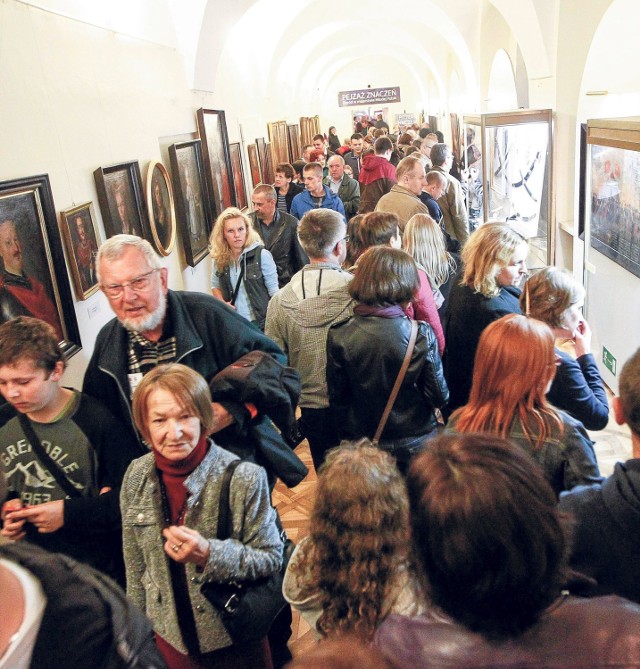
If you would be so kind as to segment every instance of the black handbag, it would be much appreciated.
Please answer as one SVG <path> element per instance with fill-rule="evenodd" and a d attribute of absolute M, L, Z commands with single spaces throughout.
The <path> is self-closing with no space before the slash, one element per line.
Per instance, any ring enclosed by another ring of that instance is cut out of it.
<path fill-rule="evenodd" d="M 250 581 L 206 582 L 201 587 L 201 592 L 216 609 L 229 635 L 234 643 L 252 642 L 265 638 L 275 618 L 286 604 L 282 591 L 283 577 L 294 546 L 293 542 L 287 538 L 283 529 L 282 534 L 284 541 L 283 562 L 280 570 L 269 576 Z M 223 540 L 231 536 L 232 525 L 229 498 L 230 483 L 234 472 L 241 460 L 234 460 L 227 468 L 223 477 L 218 521 L 217 538 Z"/>

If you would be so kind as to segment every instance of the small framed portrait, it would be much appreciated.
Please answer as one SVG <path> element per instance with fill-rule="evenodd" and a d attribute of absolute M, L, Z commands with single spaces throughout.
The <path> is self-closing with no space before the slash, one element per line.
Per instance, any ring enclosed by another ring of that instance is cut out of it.
<path fill-rule="evenodd" d="M 240 143 L 232 143 L 230 146 L 230 152 L 235 190 L 236 194 L 237 207 L 242 210 L 246 209 L 248 207 L 248 203 L 245 182 Z"/>
<path fill-rule="evenodd" d="M 254 188 L 262 182 L 257 145 L 255 144 L 249 144 L 247 147 L 248 155 L 252 186 Z"/>
<path fill-rule="evenodd" d="M 0 322 L 5 322 L 19 316 L 31 316 L 46 321 L 55 329 L 65 356 L 69 357 L 80 350 L 81 346 L 78 328 L 48 174 L 0 182 Z"/>
<path fill-rule="evenodd" d="M 236 205 L 236 197 L 234 188 L 225 113 L 224 111 L 199 108 L 197 112 L 197 126 L 202 145 L 208 189 L 213 198 L 215 209 L 215 215 L 219 215 L 224 209 Z"/>
<path fill-rule="evenodd" d="M 211 209 L 204 172 L 204 167 L 201 149 L 201 139 L 173 144 L 169 148 L 170 163 L 173 180 L 173 186 L 177 226 L 180 232 L 187 264 L 194 268 L 207 255 L 209 238 L 213 213 Z"/>
<path fill-rule="evenodd" d="M 289 155 L 290 159 L 289 162 L 292 163 L 297 160 L 301 159 L 302 153 L 302 148 L 300 140 L 300 130 L 298 124 L 289 124 L 287 127 L 289 142 Z"/>
<path fill-rule="evenodd" d="M 93 172 L 98 196 L 98 200 L 107 238 L 111 237 L 117 234 L 130 234 L 145 238 L 152 241 L 148 232 L 148 222 L 147 211 L 138 161 L 132 161 L 105 167 L 99 167 Z"/>
<path fill-rule="evenodd" d="M 168 256 L 174 247 L 176 234 L 176 224 L 173 194 L 168 173 L 163 164 L 158 161 L 151 161 L 147 169 L 146 182 L 146 196 L 149 225 L 154 245 L 159 253 L 164 256 Z"/>
<path fill-rule="evenodd" d="M 92 203 L 88 202 L 60 212 L 60 226 L 66 247 L 68 260 L 77 300 L 85 300 L 96 292 L 99 288 L 96 275 L 95 260 L 101 241 L 96 227 Z"/>

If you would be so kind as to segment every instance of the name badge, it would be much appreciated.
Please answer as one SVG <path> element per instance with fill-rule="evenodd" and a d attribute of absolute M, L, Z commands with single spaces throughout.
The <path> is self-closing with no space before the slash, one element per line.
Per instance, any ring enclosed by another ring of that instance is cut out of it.
<path fill-rule="evenodd" d="M 129 383 L 130 387 L 130 396 L 132 397 L 137 386 L 143 378 L 143 374 L 140 372 L 136 373 L 128 374 Z"/>

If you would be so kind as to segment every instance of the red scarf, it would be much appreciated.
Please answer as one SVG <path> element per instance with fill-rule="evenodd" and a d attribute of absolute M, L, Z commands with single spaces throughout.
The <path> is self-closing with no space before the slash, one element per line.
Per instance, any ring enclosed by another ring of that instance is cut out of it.
<path fill-rule="evenodd" d="M 165 488 L 166 492 L 171 524 L 180 525 L 184 523 L 184 512 L 186 508 L 187 490 L 183 484 L 186 479 L 203 460 L 208 450 L 208 442 L 206 437 L 201 435 L 196 447 L 185 459 L 178 461 L 173 461 L 165 457 L 155 449 L 153 451 L 154 457 L 161 481 Z"/>

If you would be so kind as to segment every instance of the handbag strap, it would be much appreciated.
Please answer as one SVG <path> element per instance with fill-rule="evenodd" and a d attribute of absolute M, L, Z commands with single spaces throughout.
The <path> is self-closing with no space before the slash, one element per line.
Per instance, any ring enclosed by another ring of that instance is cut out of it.
<path fill-rule="evenodd" d="M 32 450 L 37 456 L 60 487 L 69 498 L 82 497 L 81 493 L 62 472 L 57 464 L 46 451 L 42 445 L 26 415 L 18 412 L 18 418 L 23 432 L 31 444 Z"/>
<path fill-rule="evenodd" d="M 230 504 L 230 488 L 231 480 L 236 469 L 240 465 L 242 461 L 238 459 L 231 462 L 227 467 L 224 473 L 220 493 L 220 498 L 218 516 L 217 535 L 217 539 L 222 540 L 229 538 L 232 533 L 232 524 Z"/>
<path fill-rule="evenodd" d="M 240 286 L 244 277 L 245 266 L 240 259 L 241 270 L 230 301 L 230 305 L 235 305 L 236 300 L 238 296 Z"/>
<path fill-rule="evenodd" d="M 411 320 L 411 331 L 403 362 L 392 389 L 375 434 L 373 440 L 374 445 L 378 444 L 383 431 L 408 368 L 416 341 L 417 336 L 418 324 L 416 320 Z"/>

